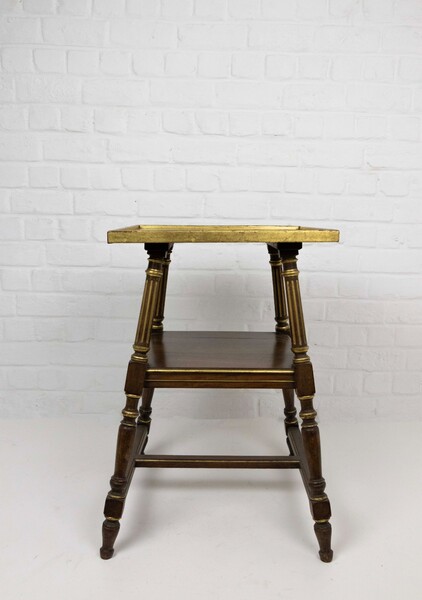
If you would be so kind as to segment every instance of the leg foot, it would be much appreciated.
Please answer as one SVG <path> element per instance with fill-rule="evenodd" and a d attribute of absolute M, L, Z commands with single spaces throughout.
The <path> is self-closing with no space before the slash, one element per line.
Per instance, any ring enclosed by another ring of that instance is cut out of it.
<path fill-rule="evenodd" d="M 328 521 L 323 523 L 315 523 L 314 528 L 319 543 L 320 549 L 319 554 L 321 561 L 326 562 L 331 562 L 333 557 L 333 552 L 331 548 L 331 525 Z"/>
<path fill-rule="evenodd" d="M 100 555 L 102 559 L 109 559 L 113 556 L 114 552 L 114 543 L 120 528 L 120 524 L 118 520 L 114 521 L 107 519 L 103 523 L 102 531 L 103 539 L 103 544 L 100 550 Z"/>

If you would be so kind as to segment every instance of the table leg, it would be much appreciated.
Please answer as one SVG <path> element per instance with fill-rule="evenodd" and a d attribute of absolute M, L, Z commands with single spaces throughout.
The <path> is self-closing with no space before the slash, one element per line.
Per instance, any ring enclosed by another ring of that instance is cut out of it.
<path fill-rule="evenodd" d="M 283 262 L 283 271 L 286 287 L 286 292 L 292 344 L 292 350 L 295 356 L 294 361 L 296 385 L 296 392 L 301 405 L 300 416 L 302 420 L 301 431 L 305 456 L 307 464 L 303 471 L 305 486 L 309 498 L 311 511 L 315 523 L 314 528 L 320 547 L 319 555 L 322 561 L 327 562 L 332 561 L 333 553 L 331 547 L 331 526 L 329 522 L 331 515 L 330 503 L 324 490 L 326 485 L 325 480 L 322 475 L 320 439 L 319 430 L 316 420 L 317 413 L 313 405 L 313 401 L 315 390 L 312 364 L 307 353 L 308 349 L 302 308 L 297 265 L 297 255 L 302 244 L 280 244 L 279 248 Z"/>
<path fill-rule="evenodd" d="M 148 427 L 141 423 L 137 424 L 139 400 L 143 394 L 143 389 L 148 353 L 152 331 L 153 318 L 157 314 L 160 286 L 163 274 L 163 267 L 169 248 L 169 244 L 145 244 L 146 249 L 149 255 L 149 259 L 143 295 L 138 322 L 137 330 L 133 347 L 134 351 L 128 366 L 125 388 L 126 403 L 122 413 L 123 417 L 119 429 L 117 442 L 115 466 L 114 473 L 110 481 L 111 489 L 107 496 L 104 511 L 105 520 L 103 524 L 103 544 L 99 553 L 104 560 L 112 557 L 114 552 L 114 543 L 120 528 L 119 522 L 123 512 L 125 501 L 133 473 L 134 467 L 134 459 L 138 446 L 143 443 L 139 436 L 143 428 L 145 441 L 147 436 Z M 151 400 L 152 394 L 146 394 L 146 404 Z"/>

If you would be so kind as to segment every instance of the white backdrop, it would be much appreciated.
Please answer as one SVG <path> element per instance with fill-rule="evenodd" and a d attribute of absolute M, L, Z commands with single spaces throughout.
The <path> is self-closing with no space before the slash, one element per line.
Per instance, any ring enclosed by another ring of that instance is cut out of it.
<path fill-rule="evenodd" d="M 421 217 L 422 3 L 411 0 L 0 0 L 1 19 L 0 154 L 1 376 L 2 415 L 21 416 L 115 412 L 117 416 L 123 404 L 122 389 L 137 317 L 146 261 L 142 246 L 106 246 L 106 230 L 136 223 L 240 223 L 297 224 L 340 228 L 341 245 L 307 246 L 301 253 L 302 288 L 310 349 L 316 372 L 317 407 L 326 420 L 421 419 L 422 298 Z M 179 246 L 175 247 L 169 280 L 166 324 L 168 328 L 270 330 L 274 327 L 270 269 L 265 246 Z M 272 391 L 162 391 L 155 393 L 154 414 L 218 417 L 282 414 L 280 394 Z"/>

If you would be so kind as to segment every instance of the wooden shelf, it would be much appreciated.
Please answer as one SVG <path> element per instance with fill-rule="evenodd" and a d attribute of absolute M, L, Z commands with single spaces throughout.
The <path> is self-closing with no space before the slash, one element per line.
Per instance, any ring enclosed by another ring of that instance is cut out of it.
<path fill-rule="evenodd" d="M 153 333 L 148 358 L 145 387 L 215 387 L 238 388 L 246 387 L 263 388 L 294 388 L 293 355 L 290 348 L 291 344 L 289 336 L 270 332 L 165 331 L 158 333 Z"/>

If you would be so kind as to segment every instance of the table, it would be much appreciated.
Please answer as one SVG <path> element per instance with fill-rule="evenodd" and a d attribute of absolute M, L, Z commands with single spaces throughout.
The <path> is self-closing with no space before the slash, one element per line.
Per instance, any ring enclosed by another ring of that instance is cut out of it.
<path fill-rule="evenodd" d="M 298 253 L 304 242 L 336 242 L 339 238 L 338 230 L 293 226 L 249 225 L 137 225 L 108 232 L 108 243 L 144 243 L 148 258 L 145 283 L 133 349 L 127 371 L 125 390 L 126 400 L 118 433 L 114 473 L 110 481 L 111 488 L 105 501 L 101 557 L 106 560 L 112 557 L 126 498 L 135 468 L 252 468 L 299 469 L 309 501 L 321 560 L 328 563 L 332 560 L 330 516 L 331 511 L 321 467 L 320 437 L 313 400 L 315 392 L 313 369 L 308 353 L 297 266 Z M 275 332 L 164 331 L 163 325 L 167 283 L 171 252 L 175 243 L 225 243 L 264 243 L 267 247 L 272 276 L 275 316 Z M 145 453 L 151 422 L 151 404 L 155 388 L 262 388 L 281 389 L 283 393 L 286 437 L 289 456 L 157 455 Z M 294 392 L 299 400 L 301 425 L 299 426 L 295 405 Z"/>

